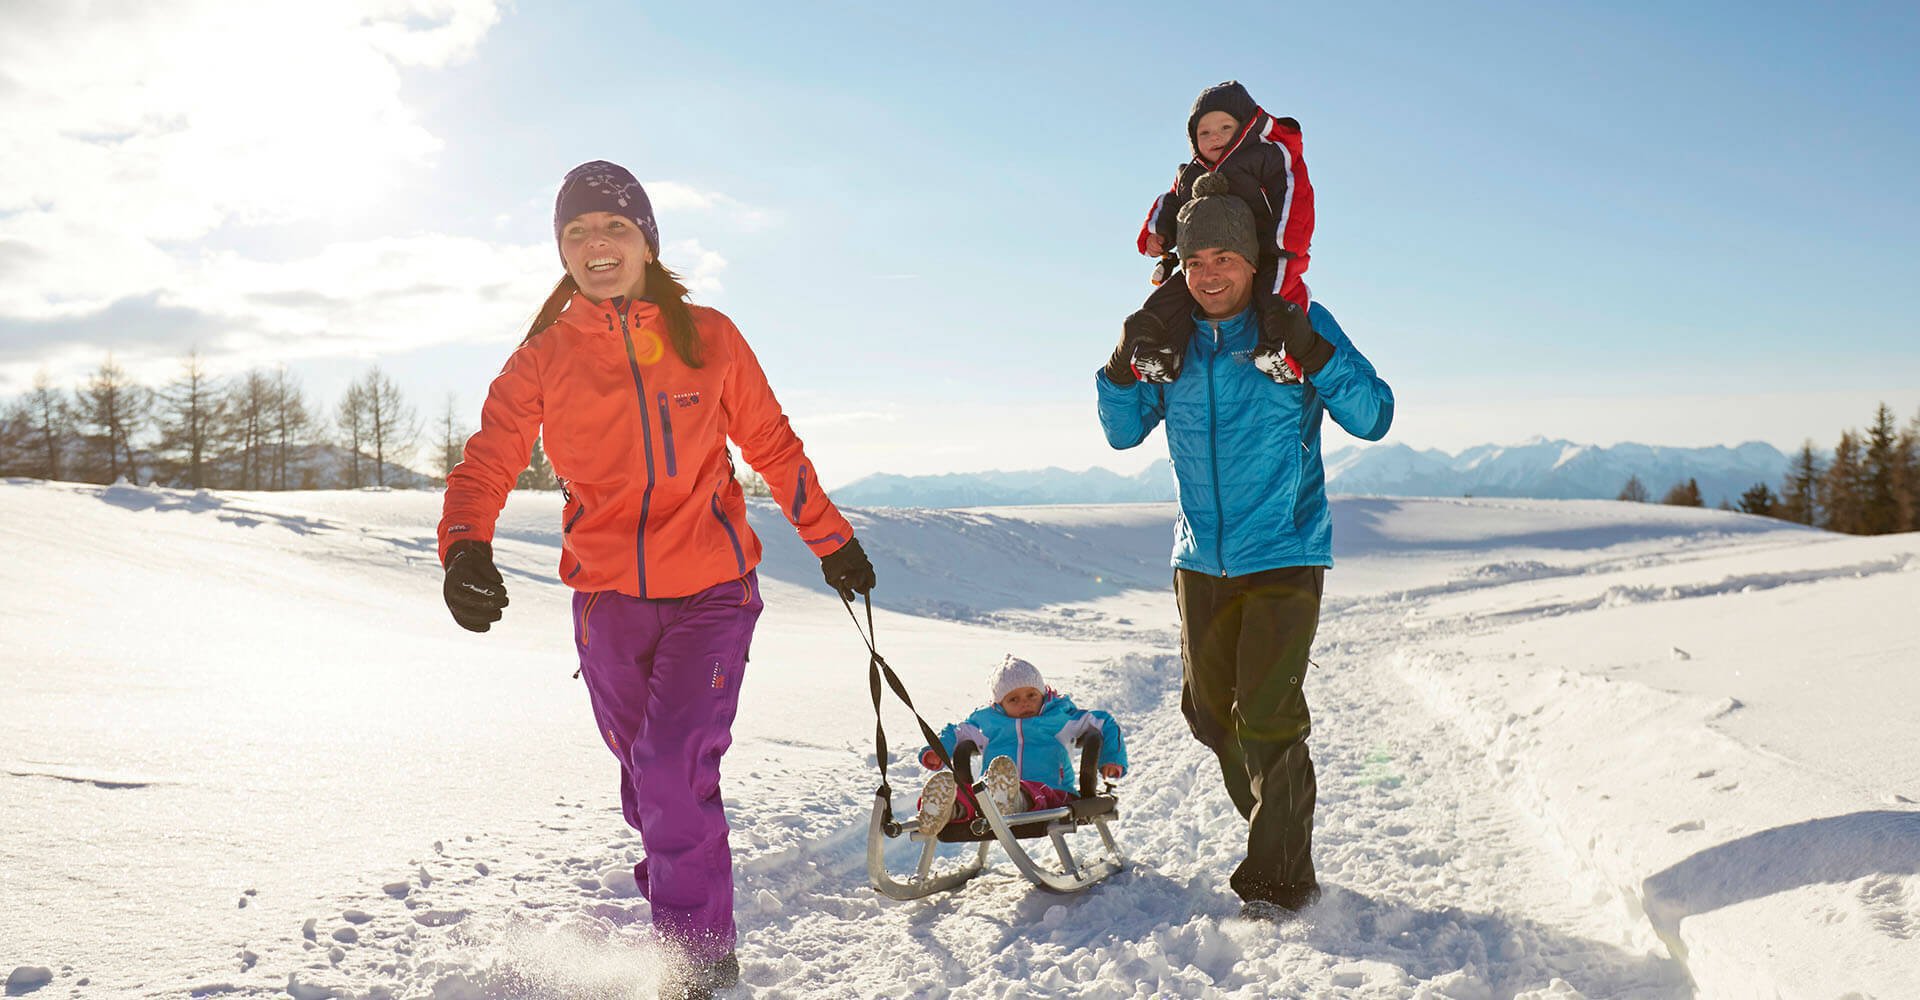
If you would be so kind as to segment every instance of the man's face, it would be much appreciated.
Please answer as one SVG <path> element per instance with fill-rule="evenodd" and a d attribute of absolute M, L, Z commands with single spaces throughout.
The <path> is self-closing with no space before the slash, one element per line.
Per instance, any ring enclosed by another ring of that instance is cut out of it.
<path fill-rule="evenodd" d="M 1219 249 L 1202 249 L 1192 253 L 1183 260 L 1189 290 L 1204 315 L 1211 319 L 1225 319 L 1244 311 L 1251 301 L 1255 270 L 1252 264 L 1235 252 Z"/>

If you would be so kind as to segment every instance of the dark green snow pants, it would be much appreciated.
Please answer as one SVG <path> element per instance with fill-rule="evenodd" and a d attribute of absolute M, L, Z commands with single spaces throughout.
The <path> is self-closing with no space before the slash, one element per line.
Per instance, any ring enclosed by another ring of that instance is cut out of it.
<path fill-rule="evenodd" d="M 1218 756 L 1229 797 L 1249 825 L 1246 857 L 1232 875 L 1230 885 L 1242 899 L 1271 901 L 1293 909 L 1311 900 L 1318 889 L 1311 856 L 1312 817 L 1317 789 L 1307 743 L 1311 720 L 1302 687 L 1318 620 L 1324 577 L 1323 566 L 1286 567 L 1226 579 L 1177 568 L 1175 590 L 1182 623 L 1183 711 L 1195 736 Z"/>

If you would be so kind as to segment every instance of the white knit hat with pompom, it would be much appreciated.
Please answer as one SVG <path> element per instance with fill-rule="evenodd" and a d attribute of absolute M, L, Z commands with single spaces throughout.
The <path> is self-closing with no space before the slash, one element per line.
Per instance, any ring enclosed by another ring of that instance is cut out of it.
<path fill-rule="evenodd" d="M 1000 703 L 1009 693 L 1024 687 L 1030 687 L 1045 692 L 1046 686 L 1041 674 L 1032 664 L 1008 653 L 1003 661 L 990 676 L 990 686 L 994 703 Z"/>

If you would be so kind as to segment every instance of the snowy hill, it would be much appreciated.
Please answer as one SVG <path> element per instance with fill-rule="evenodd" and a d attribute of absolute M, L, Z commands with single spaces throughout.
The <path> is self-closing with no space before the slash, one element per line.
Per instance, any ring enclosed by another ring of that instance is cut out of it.
<path fill-rule="evenodd" d="M 1084 504 L 1167 501 L 1174 498 L 1171 464 L 1162 458 L 1135 475 L 1125 476 L 1097 466 L 1077 473 L 1056 467 L 1023 471 L 995 471 L 918 476 L 874 474 L 833 490 L 837 502 L 855 506 L 927 507 L 938 508 L 1079 503 Z"/>
<path fill-rule="evenodd" d="M 1736 447 L 1676 448 L 1629 444 L 1601 447 L 1537 438 L 1512 446 L 1480 445 L 1454 455 L 1393 444 L 1341 447 L 1325 456 L 1330 490 L 1342 494 L 1384 496 L 1480 496 L 1564 499 L 1612 499 L 1631 476 L 1638 476 L 1656 500 L 1673 485 L 1695 477 L 1709 506 L 1731 501 L 1755 483 L 1765 482 L 1778 492 L 1789 458 L 1770 445 L 1753 441 Z M 1137 475 L 1126 478 L 1099 466 L 1077 473 L 1056 468 L 1022 472 L 959 473 L 933 476 L 874 475 L 835 489 L 835 499 L 851 505 L 949 508 L 966 506 L 1165 501 L 1175 498 L 1170 465 L 1161 459 Z"/>
<path fill-rule="evenodd" d="M 1227 888 L 1238 818 L 1179 714 L 1177 631 L 1166 568 L 1170 506 L 850 511 L 880 571 L 879 642 L 930 719 L 951 719 L 982 701 L 985 666 L 1017 651 L 1082 704 L 1110 708 L 1126 726 L 1136 769 L 1121 784 L 1119 836 L 1133 867 L 1077 898 L 1036 891 L 997 855 L 983 878 L 949 896 L 896 904 L 865 887 L 863 838 L 875 782 L 864 651 L 845 612 L 772 504 L 755 503 L 768 608 L 755 642 L 724 786 L 736 854 L 743 979 L 753 996 L 1396 997 L 1454 998 L 1920 996 L 1920 765 L 1915 764 L 1920 535 L 1847 538 L 1738 514 L 1597 501 L 1336 499 L 1336 557 L 1309 685 L 1321 789 L 1315 847 L 1327 899 L 1280 927 L 1242 920 Z M 439 497 L 419 491 L 239 495 L 14 481 L 0 483 L 1 788 L 10 821 L 0 831 L 0 971 L 32 997 L 157 996 L 532 998 L 650 996 L 659 968 L 630 872 L 640 846 L 619 819 L 616 765 L 594 735 L 556 579 L 559 497 L 514 493 L 496 546 L 514 601 L 494 633 L 471 636 L 446 620 L 431 537 Z M 896 805 L 909 808 L 920 772 L 895 760 Z M 889 710 L 895 755 L 912 750 L 910 719 Z"/>

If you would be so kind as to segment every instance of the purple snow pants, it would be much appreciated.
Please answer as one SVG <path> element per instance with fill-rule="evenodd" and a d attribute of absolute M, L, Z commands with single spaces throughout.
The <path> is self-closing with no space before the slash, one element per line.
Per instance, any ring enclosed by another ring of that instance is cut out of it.
<path fill-rule="evenodd" d="M 634 868 L 639 891 L 650 901 L 657 935 L 685 950 L 694 961 L 715 961 L 734 947 L 733 886 L 727 824 L 719 788 L 721 759 L 729 745 L 749 643 L 762 606 L 755 573 L 682 598 L 639 599 L 612 591 L 574 594 L 574 637 L 600 734 L 621 764 L 623 814 L 639 833 L 646 858 Z"/>

